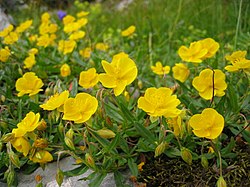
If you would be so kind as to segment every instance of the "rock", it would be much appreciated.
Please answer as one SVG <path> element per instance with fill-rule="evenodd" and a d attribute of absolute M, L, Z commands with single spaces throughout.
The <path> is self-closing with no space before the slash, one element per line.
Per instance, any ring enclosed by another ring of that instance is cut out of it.
<path fill-rule="evenodd" d="M 44 186 L 45 187 L 58 187 L 58 185 L 55 179 L 56 179 L 57 164 L 58 163 L 54 162 L 52 163 L 48 163 L 45 168 L 45 170 L 42 170 L 42 168 L 39 168 L 31 174 L 29 175 L 25 175 L 21 173 L 18 176 L 19 183 L 18 187 L 35 187 L 37 184 L 35 177 L 39 174 L 42 178 L 42 182 Z M 90 181 L 78 180 L 88 176 L 93 171 L 89 170 L 87 172 L 79 176 L 65 178 L 61 186 L 64 187 L 87 187 L 89 182 Z M 68 157 L 63 159 L 60 162 L 60 168 L 62 171 L 66 171 L 71 170 L 79 166 L 75 165 L 75 161 L 72 157 Z M 117 186 L 115 184 L 114 177 L 113 173 L 109 173 L 104 179 L 101 185 L 101 187 L 113 187 Z M 126 179 L 126 180 L 125 184 L 128 186 L 132 186 L 132 182 L 129 181 L 129 177 L 130 175 L 129 171 L 126 171 L 122 173 Z M 0 187 L 6 187 L 0 183 Z"/>
<path fill-rule="evenodd" d="M 1 31 L 5 28 L 10 24 L 9 18 L 4 12 L 1 7 L 0 10 L 0 31 Z"/>

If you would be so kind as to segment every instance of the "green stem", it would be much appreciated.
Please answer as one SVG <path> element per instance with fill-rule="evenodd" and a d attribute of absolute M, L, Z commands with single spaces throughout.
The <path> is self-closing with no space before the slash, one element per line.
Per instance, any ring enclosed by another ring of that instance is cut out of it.
<path fill-rule="evenodd" d="M 212 147 L 217 153 L 219 158 L 220 170 L 220 175 L 222 178 L 222 162 L 221 153 L 220 152 L 212 141 L 212 139 L 210 142 Z"/>
<path fill-rule="evenodd" d="M 242 9 L 242 0 L 240 0 L 239 10 L 237 22 L 236 29 L 235 37 L 234 50 L 236 50 L 236 48 L 238 36 L 240 24 L 241 15 Z"/>

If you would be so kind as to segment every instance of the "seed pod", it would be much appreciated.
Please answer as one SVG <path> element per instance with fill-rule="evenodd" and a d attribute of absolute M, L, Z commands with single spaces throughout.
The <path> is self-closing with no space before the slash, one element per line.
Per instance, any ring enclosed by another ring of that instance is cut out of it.
<path fill-rule="evenodd" d="M 106 139 L 113 138 L 114 138 L 116 134 L 112 131 L 108 129 L 101 129 L 97 131 L 97 134 L 103 138 L 108 138 Z"/>
<path fill-rule="evenodd" d="M 164 152 L 168 145 L 168 143 L 166 142 L 162 142 L 156 147 L 155 152 L 155 157 L 159 156 L 160 155 Z"/>
<path fill-rule="evenodd" d="M 220 176 L 216 184 L 217 187 L 227 187 L 227 183 L 226 182 L 222 176 Z"/>
<path fill-rule="evenodd" d="M 192 165 L 192 156 L 189 149 L 182 147 L 181 150 L 181 156 L 184 161 L 190 165 Z"/>
<path fill-rule="evenodd" d="M 39 123 L 38 127 L 36 128 L 40 131 L 42 131 L 46 129 L 47 128 L 47 124 L 45 120 L 43 118 Z"/>

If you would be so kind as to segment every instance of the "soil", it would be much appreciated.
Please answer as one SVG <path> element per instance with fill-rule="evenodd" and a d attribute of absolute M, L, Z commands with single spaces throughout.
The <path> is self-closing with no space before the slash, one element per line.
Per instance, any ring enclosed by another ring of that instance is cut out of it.
<path fill-rule="evenodd" d="M 216 186 L 216 183 L 219 176 L 219 170 L 216 166 L 216 158 L 209 160 L 209 166 L 207 169 L 203 168 L 199 160 L 193 161 L 191 167 L 180 158 L 170 158 L 163 154 L 155 159 L 153 154 L 145 154 L 146 162 L 137 180 L 139 182 L 149 187 L 170 187 L 177 186 L 186 187 L 212 187 Z M 235 150 L 237 157 L 233 159 L 225 159 L 229 166 L 223 169 L 223 176 L 229 187 L 250 187 L 250 148 L 249 144 L 242 144 L 237 146 L 237 150 Z"/>

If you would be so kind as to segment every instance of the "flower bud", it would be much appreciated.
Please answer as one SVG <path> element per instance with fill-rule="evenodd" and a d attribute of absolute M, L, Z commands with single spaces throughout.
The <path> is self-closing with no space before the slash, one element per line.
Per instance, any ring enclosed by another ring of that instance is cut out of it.
<path fill-rule="evenodd" d="M 181 150 L 181 156 L 184 161 L 190 165 L 192 164 L 192 156 L 189 149 L 182 147 Z"/>
<path fill-rule="evenodd" d="M 116 134 L 112 131 L 108 129 L 101 129 L 97 131 L 97 134 L 103 138 L 108 138 L 106 139 L 113 138 L 114 138 Z"/>
<path fill-rule="evenodd" d="M 216 184 L 217 187 L 227 187 L 227 183 L 226 182 L 222 176 L 220 176 Z"/>
<path fill-rule="evenodd" d="M 95 166 L 95 162 L 92 156 L 88 153 L 86 153 L 85 156 L 85 160 L 87 164 L 90 168 L 95 169 L 96 165 Z"/>
<path fill-rule="evenodd" d="M 8 186 L 12 186 L 13 183 L 15 179 L 15 174 L 14 170 L 12 170 L 8 172 L 7 177 L 7 182 Z"/>
<path fill-rule="evenodd" d="M 57 183 L 60 187 L 62 185 L 64 177 L 63 171 L 59 168 L 57 169 L 56 178 Z"/>
<path fill-rule="evenodd" d="M 48 141 L 46 139 L 40 138 L 41 139 L 36 139 L 33 144 L 34 147 L 39 148 L 46 148 L 48 145 Z"/>
<path fill-rule="evenodd" d="M 140 81 L 139 79 L 138 84 L 139 89 L 142 89 L 143 88 L 143 84 L 141 80 Z"/>
<path fill-rule="evenodd" d="M 162 142 L 156 147 L 155 152 L 155 157 L 159 156 L 160 155 L 164 152 L 168 145 L 168 143 L 166 142 Z"/>
<path fill-rule="evenodd" d="M 3 142 L 1 140 L 0 142 L 0 153 L 2 150 L 3 146 Z"/>
<path fill-rule="evenodd" d="M 9 157 L 12 163 L 18 168 L 20 168 L 20 161 L 18 156 L 12 151 L 9 152 Z"/>
<path fill-rule="evenodd" d="M 8 134 L 3 135 L 1 139 L 4 143 L 6 143 L 14 139 L 14 134 L 10 133 L 6 133 Z"/>
<path fill-rule="evenodd" d="M 45 120 L 43 118 L 39 123 L 38 127 L 36 128 L 40 131 L 42 131 L 46 129 L 47 128 L 47 124 Z"/>
<path fill-rule="evenodd" d="M 1 95 L 1 101 L 4 102 L 5 102 L 6 97 L 3 95 Z"/>
<path fill-rule="evenodd" d="M 72 150 L 75 150 L 74 144 L 72 140 L 66 136 L 65 135 L 64 141 L 67 146 Z"/>
<path fill-rule="evenodd" d="M 206 170 L 208 168 L 208 164 L 209 164 L 207 159 L 203 154 L 201 157 L 201 164 Z"/>
<path fill-rule="evenodd" d="M 69 138 L 69 139 L 73 141 L 74 132 L 72 128 L 70 128 L 67 132 L 65 136 Z"/>

